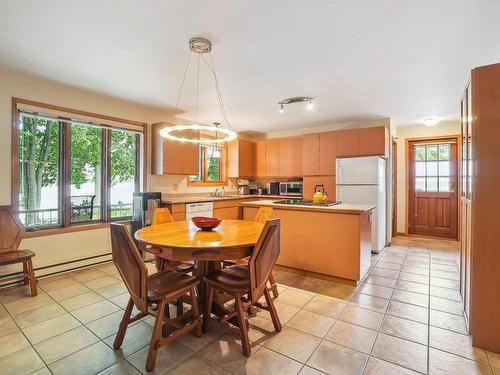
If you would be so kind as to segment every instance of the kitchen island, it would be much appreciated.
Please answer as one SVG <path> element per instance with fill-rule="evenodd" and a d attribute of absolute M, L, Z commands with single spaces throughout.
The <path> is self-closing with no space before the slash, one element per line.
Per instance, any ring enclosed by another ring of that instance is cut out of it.
<path fill-rule="evenodd" d="M 272 199 L 242 202 L 244 220 L 252 220 L 261 206 L 269 206 L 273 208 L 273 217 L 281 219 L 281 252 L 276 264 L 298 271 L 303 271 L 346 279 L 352 281 L 357 284 L 365 276 L 370 265 L 371 257 L 371 213 L 375 206 L 364 205 L 342 204 L 328 207 L 324 206 L 307 206 L 275 203 Z"/>

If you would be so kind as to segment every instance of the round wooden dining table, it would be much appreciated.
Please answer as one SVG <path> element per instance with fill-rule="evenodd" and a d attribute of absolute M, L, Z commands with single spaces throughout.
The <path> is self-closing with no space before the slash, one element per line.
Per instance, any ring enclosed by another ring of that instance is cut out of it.
<path fill-rule="evenodd" d="M 202 309 L 204 304 L 206 287 L 204 276 L 211 272 L 220 269 L 222 260 L 230 260 L 241 259 L 251 255 L 252 251 L 258 240 L 264 224 L 253 221 L 223 219 L 219 226 L 211 231 L 201 231 L 192 222 L 178 221 L 145 227 L 135 232 L 135 238 L 140 242 L 148 246 L 147 251 L 167 260 L 178 261 L 194 261 L 194 269 L 193 273 L 200 281 L 198 288 L 199 294 L 198 299 Z M 220 300 L 214 299 L 213 312 L 219 315 L 225 313 Z"/>

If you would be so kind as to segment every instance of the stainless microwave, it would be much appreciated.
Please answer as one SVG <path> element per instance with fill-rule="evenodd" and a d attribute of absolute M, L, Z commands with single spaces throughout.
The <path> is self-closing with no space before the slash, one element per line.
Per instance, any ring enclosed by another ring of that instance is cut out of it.
<path fill-rule="evenodd" d="M 291 181 L 289 182 L 280 182 L 279 185 L 279 193 L 280 195 L 301 196 L 303 195 L 303 182 L 301 181 Z"/>

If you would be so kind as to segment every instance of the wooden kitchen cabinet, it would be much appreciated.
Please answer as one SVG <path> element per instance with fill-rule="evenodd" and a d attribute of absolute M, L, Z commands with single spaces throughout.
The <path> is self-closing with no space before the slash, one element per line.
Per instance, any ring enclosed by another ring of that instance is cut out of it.
<path fill-rule="evenodd" d="M 389 157 L 389 134 L 387 128 L 384 126 L 378 126 L 376 127 L 360 128 L 356 129 L 342 130 L 337 132 L 337 155 L 343 157 L 372 156 L 376 156 Z"/>
<path fill-rule="evenodd" d="M 337 153 L 337 132 L 332 131 L 332 132 L 319 133 L 319 175 L 334 175 L 336 174 L 335 170 Z"/>
<path fill-rule="evenodd" d="M 162 137 L 158 132 L 163 128 L 171 125 L 166 123 L 158 123 L 152 125 L 152 173 L 158 175 L 168 174 L 187 175 L 197 175 L 199 170 L 199 146 L 195 144 L 186 143 L 168 140 Z"/>
<path fill-rule="evenodd" d="M 336 191 L 335 176 L 331 175 L 327 176 L 303 176 L 303 195 L 304 199 L 311 200 L 314 193 L 315 185 L 322 185 L 325 187 L 325 191 L 329 194 L 328 195 L 327 201 L 334 201 L 336 198 Z"/>
<path fill-rule="evenodd" d="M 372 127 L 359 129 L 359 139 L 360 155 L 365 156 L 382 156 L 389 157 L 389 134 L 388 129 L 384 126 L 379 126 L 377 127 Z"/>
<path fill-rule="evenodd" d="M 359 129 L 353 129 L 351 130 L 343 130 L 337 131 L 337 156 L 360 156 L 360 144 Z"/>
<path fill-rule="evenodd" d="M 270 140 L 265 142 L 265 177 L 279 177 L 279 140 Z"/>
<path fill-rule="evenodd" d="M 302 171 L 304 176 L 312 176 L 320 174 L 320 133 L 314 133 L 312 134 L 307 134 L 303 135 L 302 142 Z"/>
<path fill-rule="evenodd" d="M 266 175 L 266 142 L 264 141 L 258 141 L 255 145 L 255 176 L 258 177 L 265 177 Z"/>
<path fill-rule="evenodd" d="M 278 167 L 279 171 L 278 175 L 281 177 L 293 177 L 302 176 L 302 137 L 294 137 L 290 138 L 280 139 L 278 142 L 279 152 L 279 156 Z"/>
<path fill-rule="evenodd" d="M 228 177 L 252 177 L 256 175 L 256 143 L 247 140 L 237 139 L 228 143 Z"/>
<path fill-rule="evenodd" d="M 462 138 L 462 151 L 463 157 L 461 171 L 462 186 L 461 211 L 461 231 L 460 235 L 461 247 L 461 283 L 461 292 L 464 303 L 464 316 L 468 324 L 473 346 L 500 354 L 500 302 L 498 285 L 500 285 L 500 267 L 498 246 L 500 242 L 499 220 L 500 204 L 498 197 L 498 181 L 500 181 L 500 150 L 499 146 L 500 134 L 500 111 L 498 110 L 500 101 L 500 63 L 472 69 L 471 82 L 466 88 L 461 104 Z"/>

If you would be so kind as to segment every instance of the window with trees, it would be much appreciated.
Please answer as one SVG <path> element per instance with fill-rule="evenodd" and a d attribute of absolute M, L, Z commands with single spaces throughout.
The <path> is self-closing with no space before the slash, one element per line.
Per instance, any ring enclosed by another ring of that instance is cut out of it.
<path fill-rule="evenodd" d="M 35 230 L 79 224 L 132 218 L 132 193 L 141 189 L 141 154 L 143 138 L 142 132 L 130 129 L 72 120 L 20 111 L 18 115 L 18 209 L 20 218 L 28 230 Z"/>
<path fill-rule="evenodd" d="M 190 176 L 189 181 L 189 185 L 215 185 L 224 184 L 227 182 L 226 173 L 226 161 L 227 159 L 226 148 L 222 146 L 218 146 L 200 145 L 200 150 L 199 173 L 195 176 Z"/>

